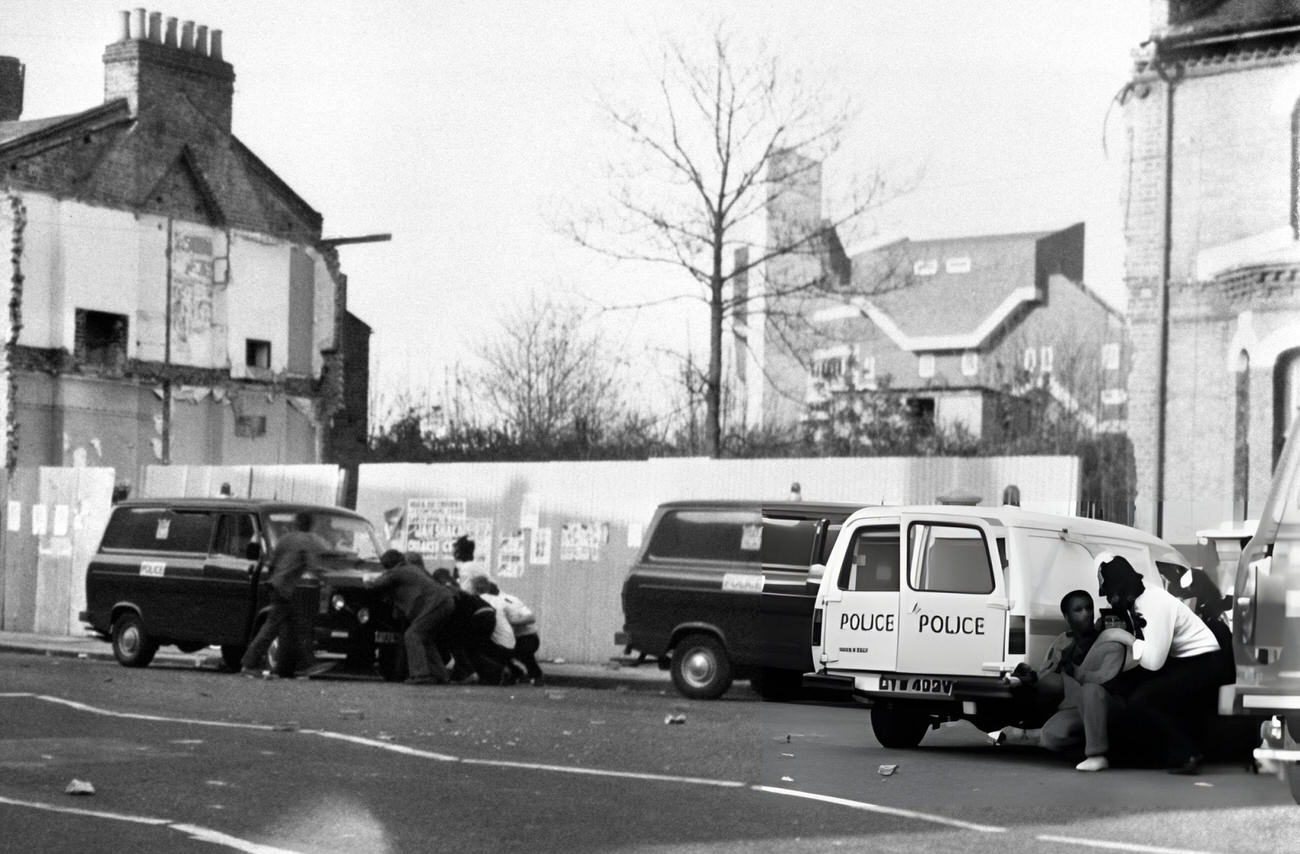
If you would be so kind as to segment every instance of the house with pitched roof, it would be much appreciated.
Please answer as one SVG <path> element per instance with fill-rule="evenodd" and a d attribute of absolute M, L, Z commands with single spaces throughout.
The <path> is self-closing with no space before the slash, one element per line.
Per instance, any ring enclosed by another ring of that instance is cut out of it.
<path fill-rule="evenodd" d="M 815 268 L 821 278 L 816 288 L 789 290 L 764 302 L 762 316 L 745 318 L 745 353 L 737 353 L 733 361 L 744 366 L 744 404 L 749 426 L 802 423 L 816 429 L 829 400 L 889 391 L 905 399 L 908 411 L 922 429 L 959 430 L 972 438 L 1007 439 L 1027 432 L 1034 418 L 1069 418 L 1090 431 L 1121 430 L 1125 419 L 1125 328 L 1122 315 L 1084 283 L 1084 225 L 1079 223 L 1059 230 L 923 240 L 900 240 L 855 253 L 842 252 L 833 234 L 819 241 L 829 258 Z M 782 277 L 810 275 L 807 257 L 770 264 L 766 276 L 772 292 L 782 292 Z M 795 203 L 805 216 L 817 214 L 819 188 L 802 187 Z M 784 221 L 801 214 L 786 210 L 769 215 Z"/>
<path fill-rule="evenodd" d="M 0 378 L 0 421 L 8 438 L 7 466 L 74 465 L 113 466 L 122 480 L 136 477 L 143 466 L 152 463 L 225 464 L 311 463 L 330 459 L 329 429 L 345 398 L 342 343 L 346 324 L 346 284 L 332 242 L 322 239 L 322 217 L 231 132 L 234 69 L 223 57 L 222 31 L 140 10 L 122 12 L 120 38 L 104 49 L 104 102 L 72 115 L 22 119 L 23 65 L 15 58 L 0 57 L 0 239 L 9 251 L 0 270 L 8 312 Z"/>

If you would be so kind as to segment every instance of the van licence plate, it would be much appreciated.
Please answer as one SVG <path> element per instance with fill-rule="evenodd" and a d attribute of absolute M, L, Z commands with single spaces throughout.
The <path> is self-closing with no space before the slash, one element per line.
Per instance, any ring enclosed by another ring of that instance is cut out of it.
<path fill-rule="evenodd" d="M 876 690 L 881 692 L 938 696 L 950 696 L 952 692 L 953 679 L 934 676 L 917 676 L 885 675 L 878 676 L 878 682 L 874 689 L 869 684 L 865 690 Z"/>
<path fill-rule="evenodd" d="M 376 643 L 382 643 L 395 644 L 399 642 L 399 637 L 396 632 L 380 631 L 374 632 L 374 639 Z"/>

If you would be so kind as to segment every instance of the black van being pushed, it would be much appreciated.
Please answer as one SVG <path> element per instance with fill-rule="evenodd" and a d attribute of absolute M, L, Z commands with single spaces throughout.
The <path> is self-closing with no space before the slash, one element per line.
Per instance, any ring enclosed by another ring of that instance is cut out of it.
<path fill-rule="evenodd" d="M 622 592 L 624 628 L 614 639 L 628 653 L 653 658 L 671 673 L 676 688 L 687 697 L 713 700 L 726 692 L 734 679 L 748 679 L 765 698 L 785 697 L 799 691 L 804 673 L 814 669 L 809 645 L 815 588 L 807 585 L 809 565 L 823 562 L 844 520 L 862 505 L 805 502 L 683 501 L 663 504 L 657 509 L 639 557 L 629 570 Z"/>
<path fill-rule="evenodd" d="M 188 653 L 216 644 L 228 668 L 238 668 L 242 655 L 265 616 L 269 601 L 269 557 L 280 535 L 293 527 L 296 513 L 311 513 L 314 532 L 327 543 L 320 571 L 303 579 L 296 592 L 303 614 L 311 614 L 310 626 L 316 651 L 346 656 L 349 664 L 379 671 L 386 678 L 399 678 L 400 643 L 390 606 L 363 583 L 380 572 L 381 541 L 366 518 L 346 509 L 270 500 L 186 499 L 139 499 L 115 505 L 98 550 L 87 567 L 86 608 L 79 618 L 112 644 L 116 660 L 126 667 L 147 667 L 161 644 L 173 644 Z M 268 665 L 273 667 L 279 646 L 272 643 Z"/>

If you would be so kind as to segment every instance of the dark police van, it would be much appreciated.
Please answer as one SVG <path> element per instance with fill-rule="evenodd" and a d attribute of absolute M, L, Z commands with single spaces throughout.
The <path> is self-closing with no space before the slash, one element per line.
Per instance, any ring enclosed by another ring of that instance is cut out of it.
<path fill-rule="evenodd" d="M 382 570 L 377 560 L 383 546 L 367 519 L 347 509 L 265 500 L 177 498 L 132 500 L 115 506 L 98 549 L 87 568 L 86 609 L 79 618 L 111 644 L 117 661 L 127 667 L 147 667 L 161 644 L 173 644 L 186 653 L 219 645 L 226 666 L 235 669 L 265 616 L 269 601 L 269 557 L 279 537 L 293 527 L 296 513 L 311 512 L 314 531 L 328 546 L 320 570 L 303 579 L 296 591 L 300 610 L 307 615 L 316 652 L 345 656 L 350 664 L 378 670 L 387 678 L 398 678 L 400 641 L 389 605 L 363 583 Z M 273 666 L 279 645 L 272 644 L 268 665 Z"/>
<path fill-rule="evenodd" d="M 804 502 L 682 501 L 662 504 L 654 515 L 640 555 L 630 568 L 622 590 L 624 629 L 614 639 L 627 653 L 653 659 L 670 671 L 675 685 L 684 696 L 709 700 L 723 695 L 735 679 L 748 679 L 765 698 L 789 697 L 800 689 L 804 673 L 813 670 L 810 635 L 815 587 L 807 585 L 809 565 L 824 562 L 844 520 L 862 505 Z"/>

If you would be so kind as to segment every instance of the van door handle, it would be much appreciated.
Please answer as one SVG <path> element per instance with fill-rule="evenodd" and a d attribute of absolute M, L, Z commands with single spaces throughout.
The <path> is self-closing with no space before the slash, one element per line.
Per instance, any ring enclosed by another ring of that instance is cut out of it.
<path fill-rule="evenodd" d="M 1005 611 L 1009 611 L 1016 604 L 1011 600 L 1004 601 L 988 601 L 985 603 L 988 608 Z"/>

